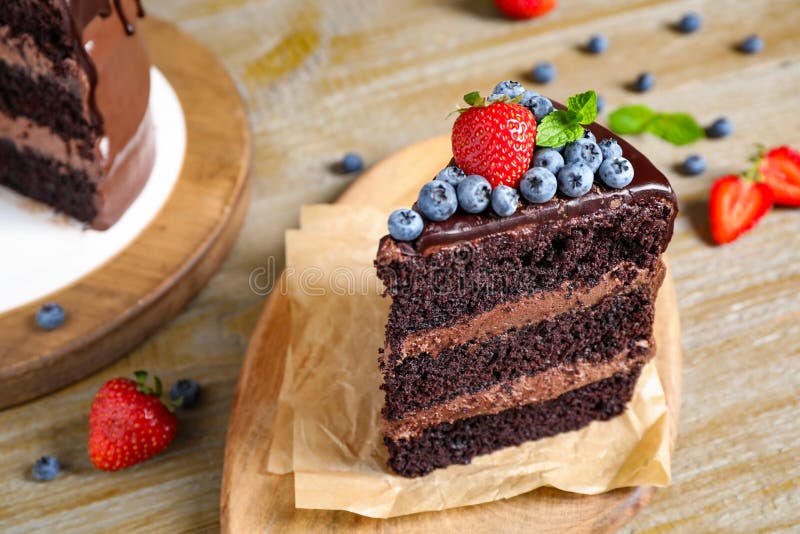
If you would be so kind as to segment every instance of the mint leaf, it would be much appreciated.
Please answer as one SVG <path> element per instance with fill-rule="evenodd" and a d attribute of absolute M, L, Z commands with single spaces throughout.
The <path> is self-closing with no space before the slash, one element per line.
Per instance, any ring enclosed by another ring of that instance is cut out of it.
<path fill-rule="evenodd" d="M 620 107 L 609 115 L 609 126 L 615 133 L 622 134 L 636 134 L 643 133 L 648 127 L 651 121 L 656 117 L 656 113 L 646 106 L 642 105 L 631 105 Z"/>
<path fill-rule="evenodd" d="M 647 131 L 675 145 L 686 145 L 704 137 L 705 135 L 704 129 L 698 124 L 694 118 L 685 113 L 659 113 L 647 125 Z"/>
<path fill-rule="evenodd" d="M 569 142 L 575 141 L 583 135 L 583 128 L 578 122 L 577 115 L 572 111 L 557 110 L 547 115 L 537 127 L 537 133 L 536 142 L 537 146 L 552 147 L 559 147 Z"/>
<path fill-rule="evenodd" d="M 590 90 L 586 92 L 569 97 L 567 103 L 568 109 L 576 115 L 577 122 L 581 124 L 589 124 L 593 122 L 597 115 L 597 97 L 595 91 Z"/>

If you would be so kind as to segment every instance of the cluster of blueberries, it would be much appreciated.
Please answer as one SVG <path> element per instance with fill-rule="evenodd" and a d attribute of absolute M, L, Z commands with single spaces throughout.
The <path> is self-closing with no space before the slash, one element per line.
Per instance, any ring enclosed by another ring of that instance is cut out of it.
<path fill-rule="evenodd" d="M 504 184 L 493 188 L 485 176 L 469 175 L 455 165 L 448 166 L 439 172 L 433 181 L 426 183 L 419 192 L 417 208 L 429 221 L 445 221 L 460 208 L 467 213 L 476 214 L 484 212 L 490 207 L 499 216 L 508 217 L 518 209 L 520 193 L 529 203 L 538 204 L 549 202 L 559 190 L 565 196 L 575 198 L 582 196 L 591 189 L 596 175 L 606 185 L 613 188 L 621 188 L 630 184 L 634 175 L 633 165 L 622 155 L 622 149 L 615 139 L 609 138 L 598 142 L 590 130 L 584 130 L 584 136 L 559 148 L 539 148 L 534 153 L 530 168 L 522 177 L 518 191 Z M 538 122 L 554 110 L 553 102 L 513 81 L 504 81 L 496 86 L 488 102 L 498 101 L 506 97 L 512 99 L 521 98 L 520 103 L 531 110 Z M 423 218 L 416 210 L 398 209 L 389 216 L 388 225 L 390 236 L 399 241 L 412 241 L 420 235 L 424 226 Z"/>

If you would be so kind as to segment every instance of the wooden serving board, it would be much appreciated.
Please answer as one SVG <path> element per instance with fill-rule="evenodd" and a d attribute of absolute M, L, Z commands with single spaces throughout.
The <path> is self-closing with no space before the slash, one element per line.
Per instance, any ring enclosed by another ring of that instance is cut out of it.
<path fill-rule="evenodd" d="M 266 452 L 271 441 L 276 402 L 283 374 L 290 327 L 288 297 L 275 291 L 269 298 L 253 334 L 240 375 L 227 438 L 221 497 L 221 522 L 225 532 L 317 531 L 380 532 L 437 532 L 460 531 L 467 523 L 474 531 L 490 531 L 502 524 L 503 532 L 530 532 L 533 526 L 539 532 L 613 532 L 629 521 L 652 498 L 655 488 L 647 487 L 626 488 L 594 496 L 582 496 L 545 487 L 510 499 L 474 506 L 386 519 L 374 519 L 342 511 L 308 510 L 294 508 L 293 476 L 272 475 L 266 471 Z M 337 201 L 344 204 L 371 204 L 389 213 L 393 209 L 411 204 L 421 184 L 430 179 L 450 157 L 450 137 L 441 137 L 413 145 L 384 160 L 356 181 Z M 681 383 L 681 354 L 679 317 L 672 275 L 668 272 L 657 302 L 655 333 L 658 350 L 656 359 L 659 375 L 665 388 L 671 421 L 671 436 L 673 448 L 677 429 Z"/>
<path fill-rule="evenodd" d="M 234 243 L 247 209 L 249 196 L 248 169 L 251 156 L 250 133 L 244 108 L 235 86 L 218 60 L 200 44 L 171 24 L 151 17 L 143 20 L 142 26 L 154 63 L 167 78 L 179 97 L 186 119 L 187 145 L 183 168 L 171 196 L 155 219 L 125 250 L 108 262 L 68 287 L 37 301 L 0 315 L 0 408 L 20 403 L 63 387 L 88 375 L 116 360 L 150 336 L 179 312 L 219 267 Z M 34 314 L 43 302 L 56 301 L 71 313 L 63 328 L 45 334 L 35 325 Z"/>

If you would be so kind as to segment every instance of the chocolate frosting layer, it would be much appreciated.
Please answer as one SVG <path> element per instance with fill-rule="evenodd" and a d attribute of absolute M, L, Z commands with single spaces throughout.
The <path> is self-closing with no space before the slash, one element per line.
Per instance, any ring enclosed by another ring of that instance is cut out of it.
<path fill-rule="evenodd" d="M 426 220 L 423 232 L 419 238 L 412 242 L 396 242 L 402 253 L 408 255 L 428 255 L 443 247 L 467 241 L 477 240 L 495 233 L 510 231 L 523 226 L 560 221 L 585 215 L 601 210 L 652 198 L 658 198 L 670 203 L 677 212 L 677 198 L 666 177 L 655 167 L 651 161 L 624 139 L 596 122 L 587 127 L 599 140 L 610 137 L 617 140 L 623 151 L 623 156 L 631 162 L 635 171 L 632 183 L 621 189 L 610 188 L 596 180 L 591 190 L 579 198 L 570 198 L 558 193 L 551 201 L 541 204 L 531 204 L 523 200 L 516 213 L 508 217 L 500 217 L 489 210 L 480 214 L 469 214 L 460 210 L 445 221 L 435 222 Z M 386 236 L 381 242 L 381 246 L 392 237 Z M 672 238 L 671 233 L 666 236 L 665 244 Z M 563 105 L 553 102 L 557 108 L 564 109 Z"/>
<path fill-rule="evenodd" d="M 610 360 L 598 364 L 586 361 L 565 364 L 531 376 L 527 376 L 497 384 L 479 393 L 466 394 L 430 408 L 413 412 L 402 419 L 395 421 L 382 420 L 383 434 L 395 440 L 412 438 L 430 427 L 480 415 L 496 414 L 511 408 L 554 399 L 567 392 L 610 377 L 617 373 L 626 373 L 648 361 L 654 356 L 654 340 L 638 340 L 633 349 L 626 349 Z"/>
<path fill-rule="evenodd" d="M 633 290 L 648 284 L 659 287 L 663 278 L 663 263 L 659 262 L 655 272 L 639 268 L 632 264 L 621 264 L 613 271 L 606 273 L 598 284 L 589 288 L 573 288 L 572 283 L 568 283 L 560 289 L 522 297 L 515 301 L 504 302 L 487 312 L 471 317 L 454 325 L 427 330 L 410 334 L 401 344 L 402 353 L 393 359 L 387 356 L 391 349 L 386 346 L 383 360 L 385 365 L 399 365 L 408 358 L 416 357 L 423 353 L 428 357 L 435 357 L 448 346 L 459 345 L 500 335 L 507 331 L 552 318 L 578 308 L 594 306 L 604 298 L 626 287 Z M 624 275 L 625 271 L 635 273 L 632 281 L 626 284 Z"/>
<path fill-rule="evenodd" d="M 62 0 L 69 16 L 65 31 L 71 34 L 77 58 L 89 80 L 89 102 L 93 123 L 100 131 L 103 126 L 103 118 L 96 101 L 96 88 L 98 81 L 98 74 L 96 66 L 85 46 L 84 31 L 90 23 L 98 17 L 107 18 L 115 12 L 122 23 L 126 34 L 130 36 L 135 32 L 135 27 L 126 14 L 122 4 L 122 0 L 114 0 L 114 11 L 112 9 L 110 0 Z M 138 17 L 144 17 L 144 11 L 140 0 L 135 0 Z"/>

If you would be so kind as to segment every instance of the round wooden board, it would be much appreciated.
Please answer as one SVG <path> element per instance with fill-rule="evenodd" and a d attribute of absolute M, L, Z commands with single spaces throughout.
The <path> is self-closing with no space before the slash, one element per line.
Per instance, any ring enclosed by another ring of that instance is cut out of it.
<path fill-rule="evenodd" d="M 283 374 L 290 327 L 288 298 L 276 291 L 269 298 L 253 334 L 241 372 L 227 439 L 221 498 L 221 520 L 224 532 L 321 531 L 441 532 L 460 531 L 466 523 L 476 531 L 491 531 L 502 525 L 504 532 L 530 532 L 534 525 L 537 532 L 613 532 L 629 521 L 652 498 L 655 488 L 641 487 L 622 489 L 595 496 L 585 496 L 544 488 L 509 499 L 475 506 L 380 520 L 342 511 L 308 510 L 294 508 L 293 476 L 272 475 L 266 471 L 266 451 L 271 440 L 275 408 Z M 371 204 L 387 212 L 412 203 L 421 184 L 431 178 L 450 157 L 449 137 L 441 137 L 410 146 L 381 162 L 360 178 L 337 201 L 346 204 Z M 657 302 L 655 333 L 658 349 L 656 360 L 659 374 L 665 386 L 671 419 L 671 436 L 673 448 L 677 429 L 681 379 L 680 327 L 673 281 L 669 271 Z"/>
<path fill-rule="evenodd" d="M 250 133 L 245 110 L 235 86 L 218 60 L 206 48 L 171 24 L 151 17 L 143 21 L 142 26 L 154 63 L 171 83 L 181 102 L 186 119 L 187 145 L 183 168 L 172 194 L 156 218 L 123 252 L 74 284 L 40 300 L 0 315 L 0 408 L 23 402 L 65 386 L 88 375 L 118 359 L 174 317 L 203 286 L 220 265 L 233 245 L 246 213 L 249 196 L 248 169 L 251 156 Z M 34 314 L 44 301 L 57 301 L 68 311 L 69 317 L 63 328 L 44 334 L 34 323 Z"/>

